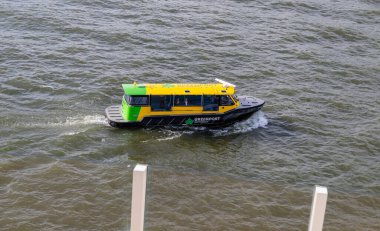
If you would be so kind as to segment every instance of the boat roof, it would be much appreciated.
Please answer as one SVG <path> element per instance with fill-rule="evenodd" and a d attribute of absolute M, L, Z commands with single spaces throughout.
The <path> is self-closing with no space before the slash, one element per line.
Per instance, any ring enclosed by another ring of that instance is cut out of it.
<path fill-rule="evenodd" d="M 209 84 L 204 84 L 190 83 L 186 84 L 166 83 L 161 84 L 122 84 L 123 89 L 125 94 L 130 95 L 230 95 L 234 94 L 234 86 L 227 86 L 221 83 Z"/>

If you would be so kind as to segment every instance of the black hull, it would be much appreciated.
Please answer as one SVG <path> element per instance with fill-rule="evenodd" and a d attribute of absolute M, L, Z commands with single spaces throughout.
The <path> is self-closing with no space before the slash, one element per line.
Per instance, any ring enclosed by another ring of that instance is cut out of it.
<path fill-rule="evenodd" d="M 193 115 L 176 115 L 155 116 L 145 117 L 142 121 L 136 122 L 129 122 L 123 121 L 119 119 L 115 120 L 110 119 L 108 115 L 109 112 L 106 112 L 108 121 L 112 127 L 123 128 L 153 127 L 166 127 L 168 126 L 179 127 L 177 126 L 186 127 L 186 126 L 191 127 L 197 126 L 204 127 L 211 127 L 215 128 L 228 126 L 239 121 L 246 120 L 256 112 L 260 110 L 263 107 L 264 103 L 250 107 L 238 108 L 223 114 Z M 116 108 L 116 106 L 112 106 Z"/>

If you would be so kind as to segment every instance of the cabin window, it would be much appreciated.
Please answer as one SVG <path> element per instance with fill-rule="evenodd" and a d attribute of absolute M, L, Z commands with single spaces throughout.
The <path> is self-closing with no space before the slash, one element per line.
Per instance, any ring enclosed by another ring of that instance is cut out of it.
<path fill-rule="evenodd" d="M 234 105 L 234 103 L 232 99 L 227 95 L 223 95 L 221 96 L 220 97 L 220 105 L 223 106 L 230 106 Z"/>
<path fill-rule="evenodd" d="M 134 105 L 138 106 L 137 105 L 141 106 L 145 105 L 149 105 L 149 96 L 133 96 L 125 95 L 125 99 L 128 104 L 130 105 Z"/>
<path fill-rule="evenodd" d="M 177 95 L 175 96 L 174 97 L 174 106 L 201 106 L 202 104 L 202 96 L 200 95 Z"/>
<path fill-rule="evenodd" d="M 172 96 L 170 95 L 153 95 L 155 96 L 151 96 L 151 110 L 154 111 L 167 111 L 171 110 L 172 104 Z"/>
<path fill-rule="evenodd" d="M 216 111 L 218 110 L 219 102 L 219 96 L 217 95 L 204 95 L 203 98 L 203 110 L 206 111 Z"/>

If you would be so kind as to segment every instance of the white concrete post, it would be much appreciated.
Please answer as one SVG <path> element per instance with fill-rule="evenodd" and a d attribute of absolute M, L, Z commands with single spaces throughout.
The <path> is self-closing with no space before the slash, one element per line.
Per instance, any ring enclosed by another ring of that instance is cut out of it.
<path fill-rule="evenodd" d="M 327 193 L 327 188 L 322 186 L 315 186 L 314 194 L 313 199 L 310 216 L 309 225 L 308 231 L 322 231 L 324 219 L 327 200 L 328 192 Z"/>
<path fill-rule="evenodd" d="M 132 197 L 131 210 L 131 231 L 143 231 L 144 227 L 145 200 L 146 191 L 147 165 L 143 165 L 137 164 L 133 171 Z"/>

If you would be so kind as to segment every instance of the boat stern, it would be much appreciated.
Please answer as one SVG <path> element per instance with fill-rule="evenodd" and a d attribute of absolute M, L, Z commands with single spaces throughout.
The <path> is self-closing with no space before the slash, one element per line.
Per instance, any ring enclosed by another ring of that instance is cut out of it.
<path fill-rule="evenodd" d="M 119 105 L 114 105 L 107 107 L 105 110 L 106 117 L 108 121 L 109 124 L 113 127 L 120 127 L 117 125 L 123 124 L 121 123 L 126 123 L 127 121 L 123 119 L 121 112 L 121 106 Z"/>

